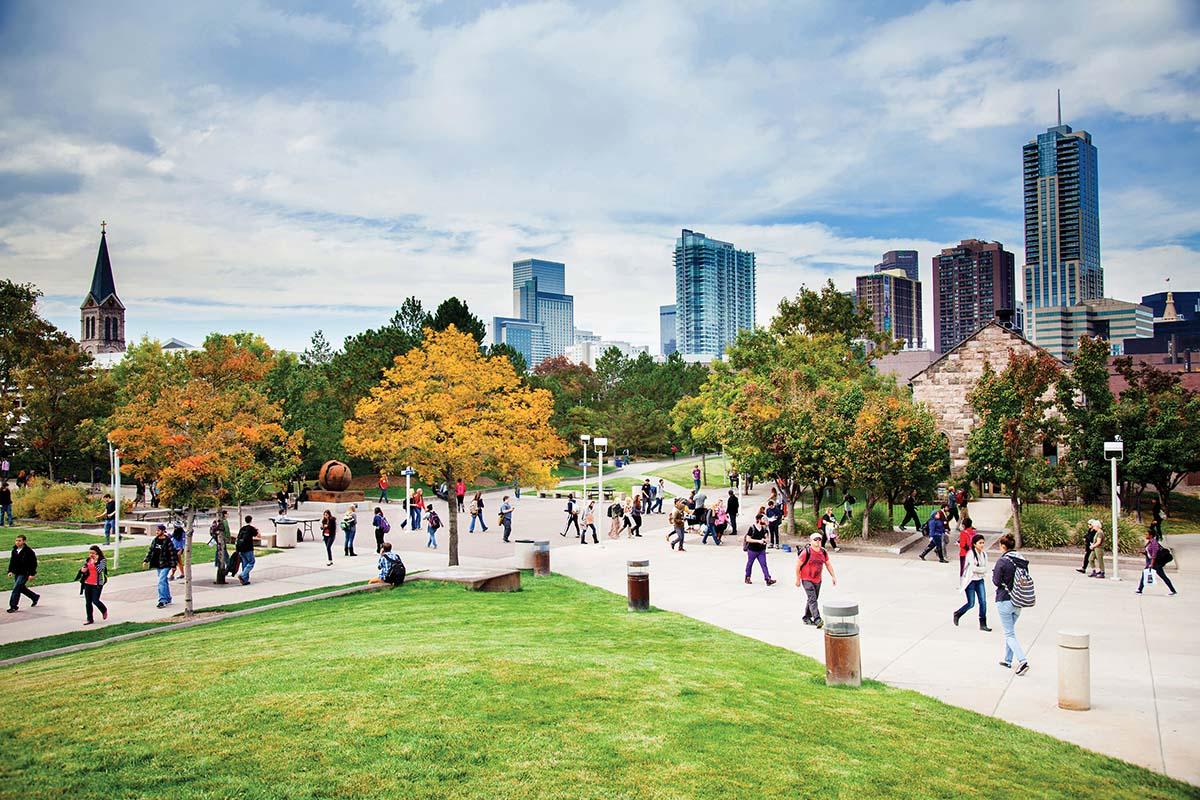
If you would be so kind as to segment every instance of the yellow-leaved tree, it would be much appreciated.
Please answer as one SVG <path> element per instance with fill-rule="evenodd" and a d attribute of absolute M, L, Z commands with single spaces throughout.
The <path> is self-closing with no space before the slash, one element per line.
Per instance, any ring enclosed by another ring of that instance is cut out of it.
<path fill-rule="evenodd" d="M 410 465 L 424 476 L 441 478 L 451 489 L 459 477 L 470 483 L 487 470 L 507 481 L 514 480 L 542 487 L 552 485 L 551 468 L 569 451 L 566 444 L 548 423 L 554 408 L 551 393 L 523 385 L 506 356 L 485 357 L 474 338 L 451 325 L 443 331 L 425 330 L 423 344 L 398 357 L 369 396 L 359 401 L 345 427 L 344 442 L 348 454 L 369 459 L 391 473 Z M 458 525 L 456 503 L 448 503 L 449 565 L 458 565 Z"/>

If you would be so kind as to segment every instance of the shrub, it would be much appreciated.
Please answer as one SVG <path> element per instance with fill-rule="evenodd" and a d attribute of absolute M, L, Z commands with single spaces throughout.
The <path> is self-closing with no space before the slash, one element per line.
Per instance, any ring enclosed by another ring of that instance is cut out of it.
<path fill-rule="evenodd" d="M 19 518 L 35 518 L 37 514 L 37 505 L 51 487 L 50 483 L 44 478 L 34 478 L 26 488 L 14 492 L 13 499 L 13 514 Z"/>
<path fill-rule="evenodd" d="M 1022 510 L 1021 521 L 1022 547 L 1034 549 L 1047 549 L 1072 545 L 1072 531 L 1067 524 L 1055 510 L 1027 504 Z"/>
<path fill-rule="evenodd" d="M 875 504 L 871 511 L 869 517 L 869 529 L 873 532 L 888 532 L 893 530 L 894 525 L 893 521 L 889 516 L 886 502 Z M 858 527 L 861 532 L 861 524 Z"/>
<path fill-rule="evenodd" d="M 50 488 L 40 499 L 36 505 L 36 515 L 39 519 L 59 521 L 67 520 L 71 512 L 76 506 L 87 502 L 87 495 L 83 490 L 76 487 L 64 485 L 58 485 Z"/>
<path fill-rule="evenodd" d="M 1118 517 L 1118 542 L 1121 554 L 1134 555 L 1141 553 L 1145 545 L 1144 539 L 1146 526 L 1138 524 L 1131 517 Z M 1106 552 L 1110 552 L 1112 539 L 1111 524 L 1111 516 L 1101 518 Z M 1085 519 L 1074 528 L 1074 544 L 1082 545 L 1086 536 L 1087 523 Z"/>

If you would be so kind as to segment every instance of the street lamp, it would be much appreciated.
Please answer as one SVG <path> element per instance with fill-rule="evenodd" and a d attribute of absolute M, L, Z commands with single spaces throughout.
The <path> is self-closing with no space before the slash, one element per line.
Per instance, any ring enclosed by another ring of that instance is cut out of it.
<path fill-rule="evenodd" d="M 608 447 L 608 439 L 605 437 L 595 437 L 592 443 L 598 458 L 598 501 L 603 503 L 603 466 L 604 454 Z"/>
<path fill-rule="evenodd" d="M 409 507 L 409 499 L 411 496 L 411 479 L 414 474 L 415 476 L 415 470 L 408 465 L 401 473 L 405 478 L 405 496 L 403 502 L 406 512 L 411 516 L 411 510 Z"/>
<path fill-rule="evenodd" d="M 582 463 L 583 475 L 583 483 L 582 498 L 586 503 L 587 497 L 587 478 L 588 456 L 588 444 L 592 437 L 588 434 L 581 434 L 580 439 L 583 446 L 583 459 Z"/>
<path fill-rule="evenodd" d="M 1113 543 L 1113 580 L 1119 580 L 1118 565 L 1118 556 L 1119 542 L 1118 531 L 1119 499 L 1117 489 L 1117 462 L 1123 460 L 1124 445 L 1119 435 L 1114 437 L 1114 441 L 1104 443 L 1105 458 L 1111 462 L 1111 519 Z"/>
<path fill-rule="evenodd" d="M 114 557 L 114 570 L 119 568 L 120 549 L 121 541 L 120 516 L 122 501 L 120 490 L 121 486 L 120 471 L 120 459 L 119 450 L 114 448 L 110 440 L 109 446 L 111 482 L 112 494 L 115 502 L 114 523 L 115 542 Z"/>

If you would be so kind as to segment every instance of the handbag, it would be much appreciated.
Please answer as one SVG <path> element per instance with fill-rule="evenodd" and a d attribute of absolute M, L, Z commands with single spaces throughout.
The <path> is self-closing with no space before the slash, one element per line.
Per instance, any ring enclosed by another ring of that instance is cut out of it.
<path fill-rule="evenodd" d="M 1154 570 L 1148 567 L 1143 569 L 1143 583 L 1147 586 L 1153 585 L 1155 581 Z"/>

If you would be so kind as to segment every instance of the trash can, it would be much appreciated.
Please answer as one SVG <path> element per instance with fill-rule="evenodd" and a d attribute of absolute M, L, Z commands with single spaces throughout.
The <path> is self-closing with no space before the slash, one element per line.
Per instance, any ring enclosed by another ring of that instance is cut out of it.
<path fill-rule="evenodd" d="M 533 540 L 523 539 L 513 540 L 515 545 L 515 552 L 516 568 L 526 570 L 534 570 L 534 555 L 535 549 Z"/>
<path fill-rule="evenodd" d="M 628 610 L 633 611 L 649 611 L 649 581 L 648 560 L 639 560 L 637 561 L 627 561 L 627 582 Z"/>
<path fill-rule="evenodd" d="M 851 601 L 829 601 L 824 606 L 823 610 L 825 654 L 826 658 L 826 681 L 828 686 L 846 686 L 859 687 L 861 683 L 861 654 L 860 649 L 857 602 Z"/>
<path fill-rule="evenodd" d="M 1090 635 L 1084 632 L 1074 631 L 1060 631 L 1058 635 L 1058 706 L 1064 710 L 1090 710 Z"/>
<path fill-rule="evenodd" d="M 550 575 L 550 545 L 549 541 L 534 541 L 533 566 L 534 576 L 546 576 Z"/>
<path fill-rule="evenodd" d="M 295 548 L 297 544 L 299 532 L 299 528 L 293 528 L 288 525 L 276 529 L 276 548 Z"/>

